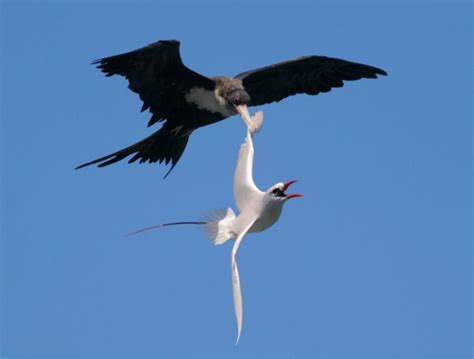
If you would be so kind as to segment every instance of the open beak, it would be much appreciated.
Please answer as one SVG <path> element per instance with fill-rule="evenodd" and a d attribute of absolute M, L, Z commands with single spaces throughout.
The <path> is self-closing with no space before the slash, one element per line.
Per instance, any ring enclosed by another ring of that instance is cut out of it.
<path fill-rule="evenodd" d="M 248 109 L 247 105 L 242 104 L 240 105 L 234 105 L 235 108 L 246 124 L 248 128 L 253 128 L 252 120 L 250 115 Z"/>
<path fill-rule="evenodd" d="M 293 193 L 295 194 L 285 194 L 285 199 L 287 200 L 292 198 L 301 197 L 304 195 L 297 193 Z M 284 193 L 290 185 L 291 185 L 298 181 L 296 180 L 292 180 L 285 183 L 284 182 L 283 191 Z"/>

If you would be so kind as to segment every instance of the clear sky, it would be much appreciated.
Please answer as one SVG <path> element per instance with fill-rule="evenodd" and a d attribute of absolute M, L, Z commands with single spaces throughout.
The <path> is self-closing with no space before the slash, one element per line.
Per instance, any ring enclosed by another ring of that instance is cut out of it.
<path fill-rule="evenodd" d="M 472 93 L 472 6 L 470 1 L 354 2 L 176 2 L 78 2 L 3 1 L 1 7 L 2 231 L 1 358 L 122 358 L 217 357 L 408 358 L 468 358 L 472 349 L 471 143 Z M 166 166 L 119 163 L 101 170 L 93 166 L 76 172 L 73 167 L 138 141 L 153 130 L 145 128 L 150 115 L 139 111 L 142 103 L 121 77 L 106 78 L 90 64 L 91 60 L 135 49 L 157 40 L 179 38 L 183 60 L 190 68 L 207 75 L 231 75 L 298 56 L 313 54 L 337 57 L 381 67 L 389 73 L 389 77 L 348 83 L 345 87 L 314 97 L 302 95 L 259 108 L 265 111 L 266 123 L 256 139 L 255 183 L 263 189 L 283 180 L 300 179 L 293 189 L 306 195 L 288 202 L 278 223 L 267 231 L 247 236 L 240 249 L 239 260 L 244 299 L 244 326 L 239 346 L 234 346 L 236 330 L 231 291 L 230 244 L 214 247 L 197 227 L 166 228 L 126 239 L 125 233 L 156 223 L 181 220 L 199 220 L 210 210 L 233 206 L 232 179 L 237 152 L 246 130 L 237 116 L 195 132 L 181 161 L 165 181 Z"/>

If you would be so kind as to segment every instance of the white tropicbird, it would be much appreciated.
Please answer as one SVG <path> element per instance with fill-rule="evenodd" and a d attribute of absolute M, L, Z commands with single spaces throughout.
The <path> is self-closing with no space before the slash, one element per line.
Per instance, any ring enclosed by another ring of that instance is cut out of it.
<path fill-rule="evenodd" d="M 237 336 L 236 345 L 239 341 L 242 327 L 243 313 L 241 286 L 236 257 L 241 243 L 245 235 L 249 232 L 260 232 L 270 227 L 279 219 L 284 204 L 289 199 L 303 196 L 299 194 L 286 194 L 285 192 L 290 185 L 296 182 L 296 180 L 275 184 L 265 191 L 261 191 L 255 184 L 253 178 L 253 160 L 254 156 L 253 135 L 260 130 L 263 123 L 263 112 L 257 112 L 250 120 L 247 116 L 243 116 L 247 127 L 246 141 L 241 145 L 234 177 L 234 197 L 240 213 L 237 217 L 233 210 L 229 208 L 216 214 L 213 219 L 203 222 L 177 222 L 151 226 L 131 233 L 130 235 L 158 227 L 183 224 L 199 224 L 204 225 L 212 242 L 216 245 L 220 245 L 230 240 L 235 240 L 231 256 L 231 265 L 234 306 L 237 323 Z"/>

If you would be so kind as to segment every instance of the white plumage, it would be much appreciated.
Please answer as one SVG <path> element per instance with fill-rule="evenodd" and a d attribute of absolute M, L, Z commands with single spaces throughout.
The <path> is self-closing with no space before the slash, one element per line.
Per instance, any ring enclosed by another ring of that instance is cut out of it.
<path fill-rule="evenodd" d="M 231 239 L 235 239 L 231 257 L 231 267 L 234 305 L 237 324 L 237 344 L 240 338 L 243 318 L 243 309 L 241 288 L 237 260 L 237 254 L 242 241 L 247 233 L 263 231 L 274 224 L 280 216 L 283 205 L 288 199 L 301 196 L 300 194 L 293 194 L 287 195 L 283 192 L 295 181 L 290 181 L 286 183 L 278 183 L 269 188 L 266 192 L 261 191 L 255 184 L 253 178 L 253 162 L 254 156 L 253 135 L 258 132 L 263 124 L 263 112 L 257 112 L 253 117 L 243 118 L 247 126 L 246 142 L 241 145 L 234 177 L 234 196 L 237 207 L 240 212 L 237 217 L 229 207 L 226 216 L 215 222 L 206 225 L 212 229 L 211 234 L 214 244 L 222 244 Z"/>
<path fill-rule="evenodd" d="M 230 240 L 235 240 L 231 255 L 231 268 L 234 306 L 237 323 L 237 344 L 241 335 L 243 316 L 243 307 L 240 280 L 237 262 L 237 254 L 243 239 L 248 232 L 257 232 L 262 231 L 273 225 L 279 218 L 284 204 L 288 199 L 303 196 L 299 194 L 285 194 L 285 191 L 295 180 L 284 183 L 278 183 L 272 186 L 265 192 L 258 189 L 253 180 L 253 164 L 254 154 L 253 135 L 259 131 L 263 124 L 263 112 L 257 112 L 254 116 L 250 116 L 245 106 L 241 115 L 247 126 L 247 132 L 245 141 L 240 147 L 237 164 L 234 175 L 234 197 L 239 213 L 237 217 L 231 208 L 212 213 L 205 222 L 177 222 L 151 226 L 131 233 L 130 235 L 160 227 L 185 224 L 194 224 L 203 225 L 211 241 L 216 245 L 221 245 Z"/>

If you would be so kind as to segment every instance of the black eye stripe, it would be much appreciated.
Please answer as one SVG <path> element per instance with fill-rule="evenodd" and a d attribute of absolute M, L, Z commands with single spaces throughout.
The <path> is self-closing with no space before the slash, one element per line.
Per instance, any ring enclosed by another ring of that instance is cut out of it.
<path fill-rule="evenodd" d="M 278 188 L 276 188 L 270 193 L 274 194 L 274 195 L 279 197 L 284 196 L 284 193 Z"/>

